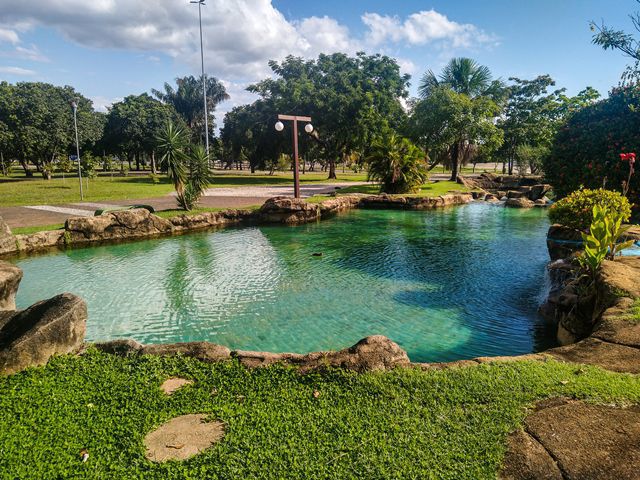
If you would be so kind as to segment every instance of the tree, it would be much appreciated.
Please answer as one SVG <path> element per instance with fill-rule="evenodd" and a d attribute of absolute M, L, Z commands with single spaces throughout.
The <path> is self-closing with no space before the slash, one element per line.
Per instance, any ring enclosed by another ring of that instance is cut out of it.
<path fill-rule="evenodd" d="M 163 92 L 152 88 L 153 95 L 162 102 L 172 105 L 188 126 L 194 139 L 198 138 L 203 141 L 204 119 L 203 85 L 202 77 L 187 76 L 176 78 L 177 89 L 168 83 L 164 84 Z M 216 77 L 206 77 L 206 91 L 209 132 L 211 138 L 215 131 L 215 123 L 213 114 L 217 105 L 229 97 L 223 84 Z"/>
<path fill-rule="evenodd" d="M 384 136 L 374 141 L 370 152 L 366 159 L 369 165 L 368 176 L 368 181 L 376 181 L 381 183 L 381 190 L 386 193 L 395 194 L 416 192 L 427 180 L 428 176 L 426 168 L 425 153 L 406 138 L 403 138 L 392 132 L 387 132 Z"/>
<path fill-rule="evenodd" d="M 92 102 L 69 86 L 61 87 L 39 82 L 23 82 L 13 85 L 3 82 L 0 85 L 0 130 L 6 131 L 4 135 L 0 133 L 0 144 L 3 155 L 19 161 L 27 176 L 32 176 L 29 165 L 33 164 L 45 179 L 50 179 L 54 163 L 75 150 L 75 139 L 71 101 L 75 100 L 78 106 L 77 117 L 79 138 L 81 150 L 93 147 L 102 134 L 103 117 L 93 110 Z"/>
<path fill-rule="evenodd" d="M 156 138 L 157 147 L 160 154 L 160 166 L 166 171 L 169 178 L 172 182 L 176 191 L 180 195 L 184 189 L 185 169 L 185 157 L 184 153 L 187 142 L 184 130 L 180 127 L 173 124 L 170 120 L 166 124 L 163 130 Z"/>
<path fill-rule="evenodd" d="M 283 135 L 277 135 L 272 128 L 278 113 L 302 114 L 312 116 L 315 131 L 311 137 L 302 135 L 302 143 L 312 141 L 319 145 L 328 164 L 329 178 L 336 178 L 336 162 L 352 151 L 364 152 L 386 126 L 397 127 L 403 122 L 405 115 L 400 100 L 407 97 L 408 75 L 402 75 L 395 59 L 380 55 L 368 56 L 360 52 L 354 57 L 339 53 L 330 55 L 321 55 L 315 60 L 305 60 L 298 57 L 290 56 L 280 63 L 274 61 L 268 62 L 276 78 L 267 79 L 249 87 L 248 90 L 259 95 L 260 99 L 249 106 L 241 107 L 226 117 L 222 137 L 233 143 L 233 149 L 238 150 L 237 145 L 249 146 L 246 150 L 262 153 L 257 145 L 265 145 L 272 159 L 283 153 L 289 153 L 291 143 L 287 128 Z"/>
<path fill-rule="evenodd" d="M 129 161 L 130 166 L 135 157 L 136 167 L 139 170 L 146 154 L 150 159 L 152 172 L 155 173 L 155 154 L 157 147 L 156 140 L 167 123 L 184 124 L 171 105 L 166 105 L 144 93 L 140 95 L 131 95 L 126 97 L 120 102 L 113 104 L 107 115 L 104 137 L 105 148 L 114 154 L 121 155 Z"/>
<path fill-rule="evenodd" d="M 494 124 L 494 120 L 501 110 L 492 99 L 484 96 L 470 97 L 464 93 L 458 93 L 445 85 L 430 89 L 428 96 L 414 103 L 409 121 L 406 128 L 412 138 L 420 145 L 424 147 L 431 161 L 431 169 L 439 162 L 448 163 L 451 167 L 451 180 L 455 181 L 458 175 L 459 165 L 468 162 L 481 146 L 485 154 L 497 149 L 502 143 L 502 133 Z"/>

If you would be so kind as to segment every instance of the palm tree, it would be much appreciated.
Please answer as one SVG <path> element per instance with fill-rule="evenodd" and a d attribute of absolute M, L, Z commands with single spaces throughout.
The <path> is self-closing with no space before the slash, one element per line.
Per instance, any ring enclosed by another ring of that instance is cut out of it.
<path fill-rule="evenodd" d="M 420 97 L 423 98 L 429 96 L 433 89 L 439 87 L 447 87 L 453 90 L 457 93 L 464 94 L 472 98 L 480 96 L 488 96 L 492 97 L 504 89 L 503 83 L 499 80 L 492 80 L 492 75 L 489 68 L 479 64 L 472 59 L 463 57 L 459 58 L 453 58 L 444 68 L 440 75 L 436 76 L 432 70 L 427 71 L 422 78 L 418 90 Z"/>
<path fill-rule="evenodd" d="M 204 111 L 202 93 L 202 77 L 197 78 L 193 76 L 184 76 L 186 77 L 176 78 L 177 89 L 168 83 L 164 83 L 164 91 L 152 89 L 153 95 L 161 101 L 172 105 L 175 109 L 183 118 L 192 132 L 197 132 L 201 131 L 204 125 Z M 207 108 L 209 114 L 213 113 L 217 105 L 223 101 L 229 99 L 229 97 L 223 84 L 216 77 L 207 77 L 206 86 Z M 214 131 L 215 125 L 211 120 L 209 124 L 210 131 Z M 195 137 L 200 135 L 198 133 L 194 133 Z"/>
<path fill-rule="evenodd" d="M 410 141 L 393 133 L 389 133 L 373 142 L 370 153 L 366 159 L 369 165 L 368 176 L 368 181 L 376 181 L 381 183 L 381 191 L 392 194 L 416 192 L 427 180 L 428 176 L 425 160 L 426 156 L 424 152 Z"/>

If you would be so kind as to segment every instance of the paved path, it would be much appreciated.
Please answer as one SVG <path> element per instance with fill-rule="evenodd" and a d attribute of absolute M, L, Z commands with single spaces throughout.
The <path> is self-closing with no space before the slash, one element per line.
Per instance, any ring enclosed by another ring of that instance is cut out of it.
<path fill-rule="evenodd" d="M 36 205 L 0 208 L 0 214 L 10 228 L 51 225 L 64 223 L 67 218 L 78 216 L 93 216 L 96 209 L 109 208 L 134 204 L 152 205 L 156 210 L 163 210 L 176 208 L 175 193 L 159 197 L 116 200 L 98 203 L 94 202 L 83 202 L 59 205 Z M 276 196 L 293 196 L 293 185 L 278 185 L 276 186 L 249 186 L 214 188 L 207 189 L 200 202 L 201 207 L 220 208 L 243 208 L 262 204 L 266 199 Z M 301 184 L 301 197 L 309 197 L 314 195 L 334 192 L 338 188 L 363 184 L 366 182 L 343 182 L 328 184 Z"/>

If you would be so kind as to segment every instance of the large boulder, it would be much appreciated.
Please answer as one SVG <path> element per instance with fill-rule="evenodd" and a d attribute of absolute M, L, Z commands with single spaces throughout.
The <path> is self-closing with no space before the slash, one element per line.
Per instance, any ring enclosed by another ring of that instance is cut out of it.
<path fill-rule="evenodd" d="M 246 221 L 251 221 L 254 217 L 254 213 L 250 210 L 227 210 L 218 212 L 206 212 L 194 215 L 181 215 L 171 218 L 170 221 L 173 225 L 176 231 L 187 230 L 193 230 L 204 229 L 223 225 L 236 224 Z"/>
<path fill-rule="evenodd" d="M 392 208 L 399 209 L 426 210 L 445 207 L 448 206 L 465 204 L 470 202 L 474 199 L 471 193 L 452 193 L 454 192 L 435 197 L 415 196 L 408 195 L 406 196 L 399 196 L 386 194 L 366 196 L 361 198 L 360 202 L 360 206 L 364 208 L 375 208 L 388 209 Z"/>
<path fill-rule="evenodd" d="M 580 231 L 575 229 L 558 224 L 554 224 L 549 227 L 547 235 L 547 247 L 551 261 L 568 258 L 574 253 L 583 249 L 583 243 L 581 233 Z"/>
<path fill-rule="evenodd" d="M 109 241 L 161 235 L 171 233 L 174 227 L 170 221 L 157 216 L 151 213 L 146 209 L 135 209 L 110 212 L 101 216 L 71 218 L 66 221 L 65 228 L 66 242 L 72 244 L 91 242 Z"/>
<path fill-rule="evenodd" d="M 258 211 L 258 215 L 259 219 L 265 222 L 291 224 L 300 224 L 318 220 L 321 214 L 319 205 L 310 203 L 303 200 L 284 196 L 277 196 L 267 200 Z"/>
<path fill-rule="evenodd" d="M 10 229 L 6 223 L 0 215 L 0 255 L 5 254 L 16 252 L 17 248 L 16 240 Z"/>
<path fill-rule="evenodd" d="M 547 184 L 537 184 L 530 187 L 527 193 L 527 196 L 530 200 L 535 201 L 543 198 L 551 189 L 551 185 Z"/>
<path fill-rule="evenodd" d="M 22 270 L 18 267 L 8 262 L 0 261 L 0 311 L 5 311 L 16 310 L 15 297 L 21 280 L 23 276 Z"/>
<path fill-rule="evenodd" d="M 535 206 L 534 202 L 524 197 L 520 198 L 512 198 L 507 199 L 505 203 L 505 207 L 516 208 L 531 208 Z M 511 193 L 513 192 L 508 192 Z"/>
<path fill-rule="evenodd" d="M 0 327 L 0 374 L 13 374 L 31 366 L 45 365 L 53 355 L 66 354 L 78 351 L 83 343 L 86 329 L 87 309 L 85 302 L 79 297 L 68 293 L 64 293 L 47 300 L 39 302 L 24 310 L 4 315 Z"/>

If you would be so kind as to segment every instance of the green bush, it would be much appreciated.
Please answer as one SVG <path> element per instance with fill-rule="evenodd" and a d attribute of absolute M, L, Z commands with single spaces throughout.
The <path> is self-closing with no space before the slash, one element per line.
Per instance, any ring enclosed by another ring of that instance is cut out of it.
<path fill-rule="evenodd" d="M 583 231 L 586 231 L 590 226 L 593 216 L 593 207 L 597 205 L 606 208 L 606 209 L 619 215 L 623 222 L 629 220 L 631 213 L 631 206 L 627 198 L 622 195 L 618 192 L 602 189 L 583 189 L 575 191 L 568 196 L 555 203 L 549 210 L 549 217 L 552 222 Z"/>

